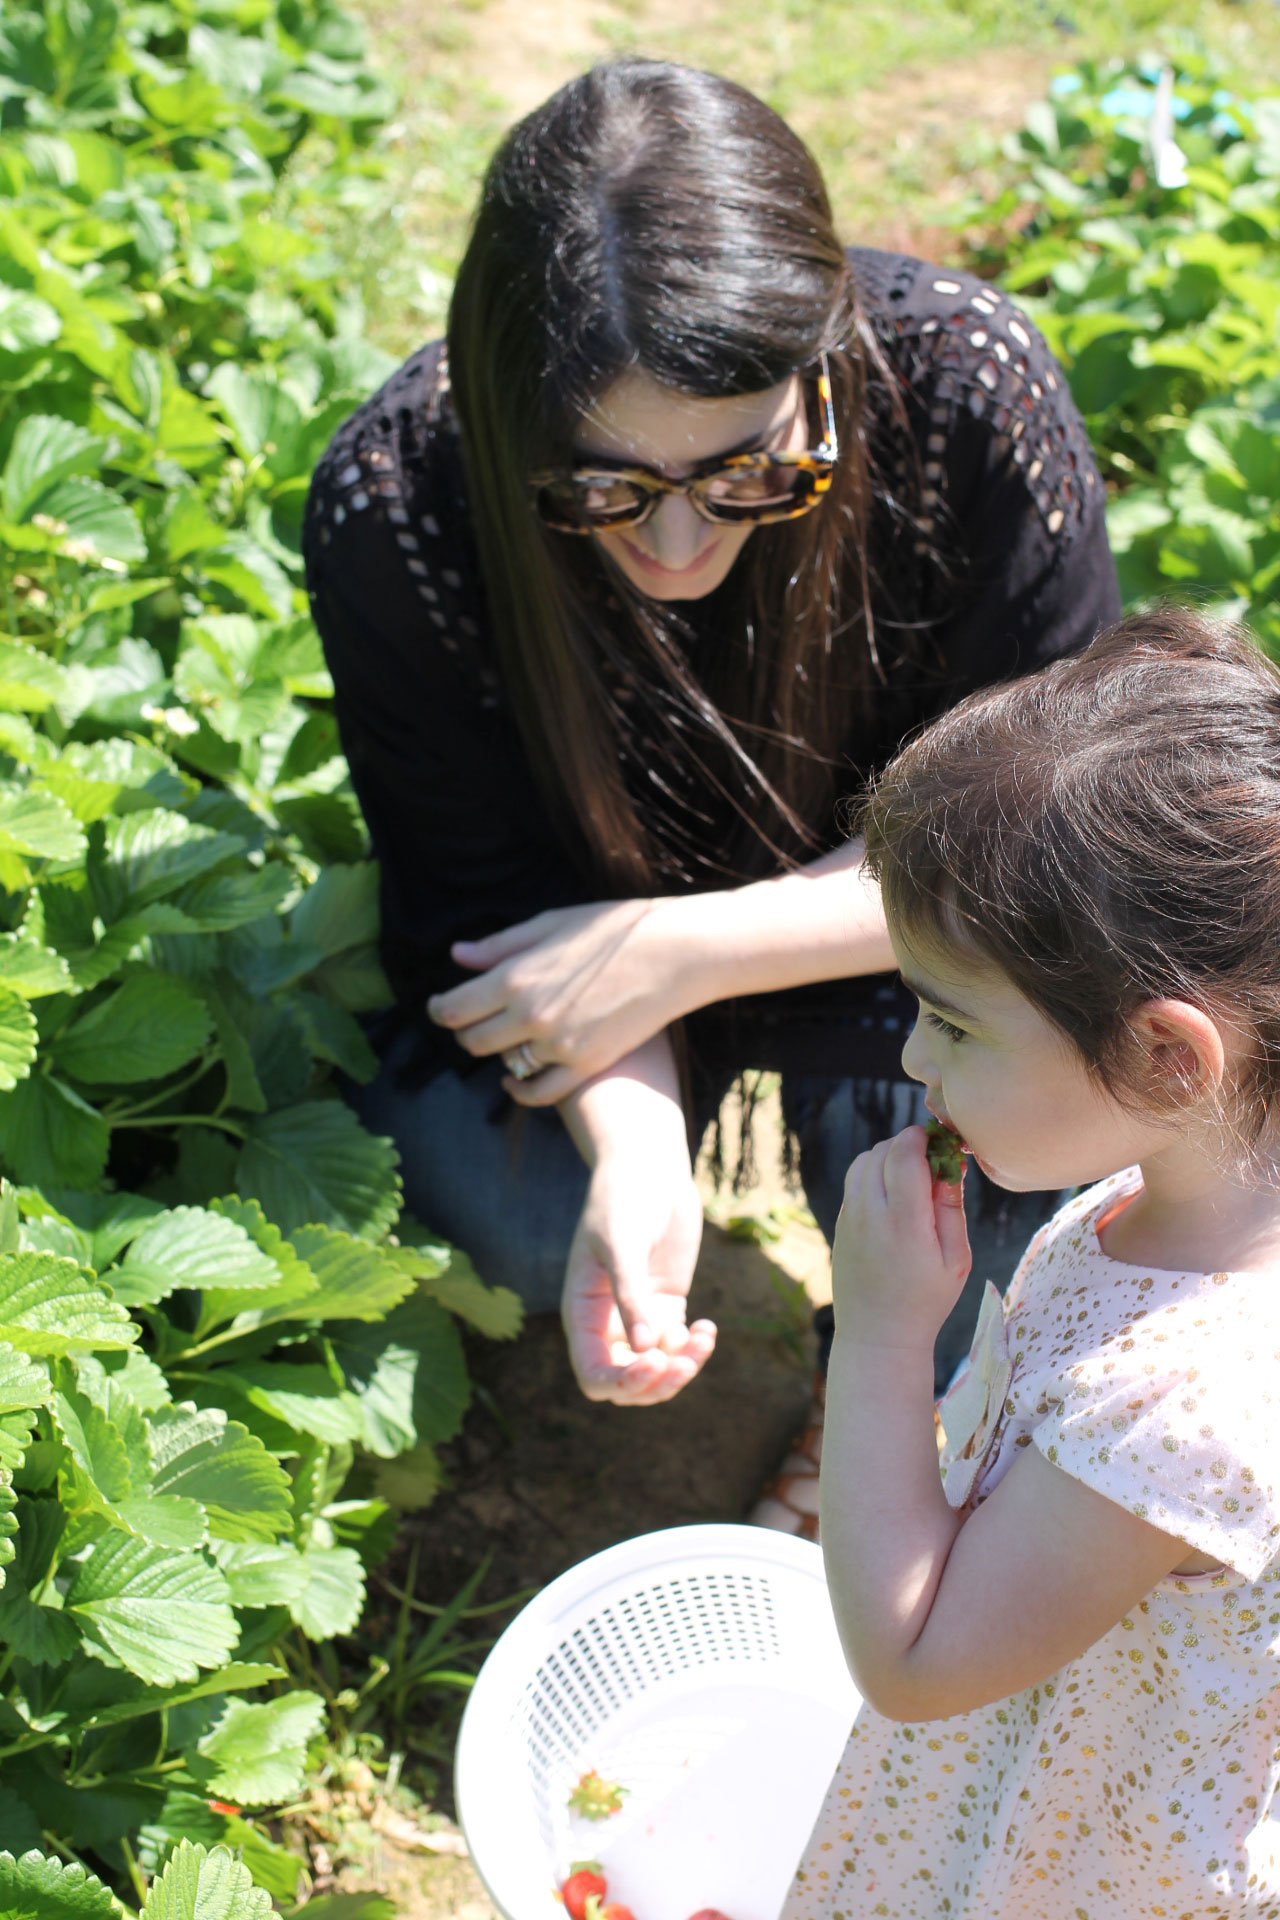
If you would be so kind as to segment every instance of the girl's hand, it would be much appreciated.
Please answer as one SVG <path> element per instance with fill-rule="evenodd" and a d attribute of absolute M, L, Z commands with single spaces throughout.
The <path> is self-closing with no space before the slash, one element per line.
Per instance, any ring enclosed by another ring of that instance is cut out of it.
<path fill-rule="evenodd" d="M 860 1156 L 849 1169 L 833 1253 L 833 1284 L 837 1322 L 842 1334 L 847 1327 L 858 1340 L 895 1347 L 924 1346 L 931 1350 L 937 1333 L 957 1299 L 972 1264 L 963 1204 L 963 1185 L 934 1181 L 926 1156 L 927 1136 L 923 1126 L 912 1126 Z"/>
<path fill-rule="evenodd" d="M 688 1168 L 639 1155 L 605 1160 L 597 1165 L 568 1259 L 561 1311 L 571 1358 L 581 1389 L 588 1398 L 637 1407 L 671 1399 L 699 1372 L 714 1348 L 717 1329 L 707 1319 L 686 1326 L 686 1304 L 702 1231 L 702 1205 Z"/>
<path fill-rule="evenodd" d="M 478 977 L 426 1002 L 433 1021 L 453 1031 L 460 1045 L 476 1056 L 502 1055 L 526 1043 L 543 1069 L 524 1081 L 509 1076 L 503 1085 L 514 1100 L 529 1107 L 555 1104 L 652 1037 L 686 1010 L 679 997 L 682 952 L 664 902 L 640 899 L 549 910 L 481 941 L 455 943 L 454 960 L 477 971 Z"/>

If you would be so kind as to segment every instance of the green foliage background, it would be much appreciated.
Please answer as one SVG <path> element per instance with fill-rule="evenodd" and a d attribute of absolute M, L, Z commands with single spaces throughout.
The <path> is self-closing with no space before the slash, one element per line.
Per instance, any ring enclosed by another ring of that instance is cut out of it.
<path fill-rule="evenodd" d="M 1185 48 L 1171 63 L 1173 134 L 1184 161 L 1185 185 L 1160 187 L 1152 160 L 1160 61 L 1089 63 L 1060 76 L 1007 149 L 1012 177 L 1001 199 L 980 210 L 995 230 L 991 248 L 976 261 L 1023 298 L 1065 366 L 1111 489 L 1109 528 L 1127 604 L 1178 598 L 1247 623 L 1270 651 L 1280 657 L 1280 265 L 1280 97 L 1228 88 L 1206 54 Z"/>
<path fill-rule="evenodd" d="M 376 955 L 376 878 L 329 707 L 330 685 L 302 592 L 298 534 L 309 473 L 330 432 L 392 364 L 366 342 L 327 238 L 379 189 L 367 141 L 387 108 L 351 18 L 320 0 L 52 0 L 6 7 L 0 27 L 0 1162 L 0 1828 L 0 1886 L 24 1912 L 119 1913 L 118 1895 L 168 1920 L 295 1899 L 300 1863 L 270 1842 L 257 1816 L 292 1797 L 326 1702 L 290 1672 L 313 1670 L 295 1646 L 352 1632 L 396 1519 L 376 1486 L 381 1462 L 424 1504 L 440 1478 L 430 1448 L 457 1431 L 469 1394 L 457 1318 L 499 1337 L 516 1331 L 519 1306 L 401 1214 L 397 1156 L 336 1097 L 334 1070 L 366 1080 L 375 1064 L 357 1017 L 387 997 Z"/>

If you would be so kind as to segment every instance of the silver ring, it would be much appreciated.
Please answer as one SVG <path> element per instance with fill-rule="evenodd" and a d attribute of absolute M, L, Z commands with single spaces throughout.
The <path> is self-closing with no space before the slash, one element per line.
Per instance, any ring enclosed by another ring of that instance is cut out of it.
<path fill-rule="evenodd" d="M 503 1061 L 509 1072 L 518 1080 L 522 1081 L 541 1071 L 545 1063 L 539 1060 L 533 1052 L 530 1043 L 526 1042 L 502 1055 Z"/>

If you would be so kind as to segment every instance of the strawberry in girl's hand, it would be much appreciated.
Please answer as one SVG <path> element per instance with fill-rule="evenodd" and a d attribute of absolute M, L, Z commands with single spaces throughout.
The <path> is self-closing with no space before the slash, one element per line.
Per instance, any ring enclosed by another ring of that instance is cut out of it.
<path fill-rule="evenodd" d="M 728 1920 L 728 1916 L 724 1915 L 720 1910 L 707 1908 L 700 1910 L 689 1918 L 691 1920 Z"/>
<path fill-rule="evenodd" d="M 562 1901 L 571 1920 L 587 1920 L 588 1902 L 594 1900 L 597 1910 L 607 1891 L 605 1879 L 596 1862 L 575 1862 L 571 1872 L 560 1889 Z"/>
<path fill-rule="evenodd" d="M 581 1817 L 592 1820 L 602 1820 L 621 1810 L 622 1798 L 629 1791 L 616 1782 L 606 1781 L 594 1769 L 582 1774 L 568 1799 L 568 1809 Z"/>
<path fill-rule="evenodd" d="M 631 1909 L 621 1903 L 613 1902 L 603 1906 L 595 1896 L 591 1896 L 586 1903 L 585 1920 L 635 1920 Z"/>
<path fill-rule="evenodd" d="M 964 1178 L 966 1149 L 960 1134 L 934 1117 L 927 1123 L 927 1160 L 934 1179 L 948 1185 L 959 1185 Z"/>

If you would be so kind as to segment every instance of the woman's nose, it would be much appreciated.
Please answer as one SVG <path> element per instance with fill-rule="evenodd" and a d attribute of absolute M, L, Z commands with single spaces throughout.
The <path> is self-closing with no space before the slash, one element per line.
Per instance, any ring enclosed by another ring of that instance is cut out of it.
<path fill-rule="evenodd" d="M 654 558 L 664 567 L 679 570 L 691 565 L 710 538 L 714 537 L 714 529 L 699 516 L 686 495 L 674 494 L 663 497 L 641 531 Z"/>

